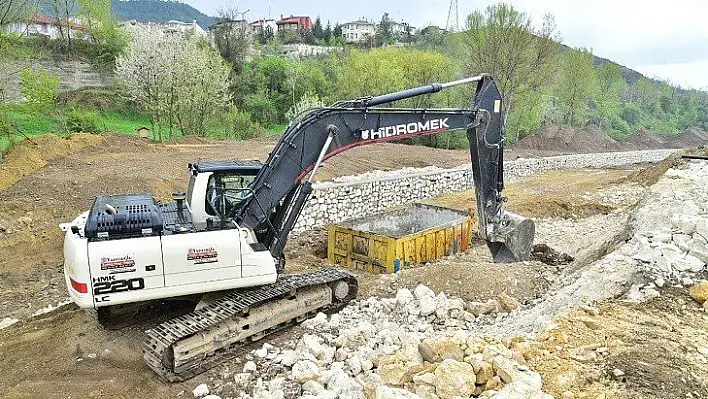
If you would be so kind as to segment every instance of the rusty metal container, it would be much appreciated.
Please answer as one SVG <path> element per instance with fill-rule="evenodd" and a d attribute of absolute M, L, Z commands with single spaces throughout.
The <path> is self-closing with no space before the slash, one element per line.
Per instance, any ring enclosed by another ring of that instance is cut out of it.
<path fill-rule="evenodd" d="M 328 258 L 330 262 L 350 269 L 377 273 L 395 273 L 402 269 L 467 250 L 470 244 L 472 226 L 470 217 L 463 212 L 427 205 L 415 204 L 406 208 L 378 215 L 349 221 L 336 225 L 330 225 L 328 231 Z"/>

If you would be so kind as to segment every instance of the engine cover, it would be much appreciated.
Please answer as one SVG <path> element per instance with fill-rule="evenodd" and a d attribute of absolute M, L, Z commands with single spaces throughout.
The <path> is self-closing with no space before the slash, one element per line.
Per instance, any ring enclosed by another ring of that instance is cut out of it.
<path fill-rule="evenodd" d="M 131 195 L 102 196 L 95 199 L 85 224 L 85 236 L 91 240 L 101 240 L 127 238 L 160 235 L 164 228 L 164 222 L 156 202 L 149 194 L 135 194 Z"/>

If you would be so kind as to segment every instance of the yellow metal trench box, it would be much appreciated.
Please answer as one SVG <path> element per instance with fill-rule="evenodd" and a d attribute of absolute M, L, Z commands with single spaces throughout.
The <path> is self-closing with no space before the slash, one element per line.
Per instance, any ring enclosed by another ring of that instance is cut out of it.
<path fill-rule="evenodd" d="M 330 262 L 347 268 L 375 273 L 395 273 L 404 268 L 468 250 L 471 238 L 471 219 L 466 213 L 439 207 L 419 204 L 415 204 L 406 208 L 368 217 L 352 220 L 336 225 L 330 225 L 328 231 L 328 258 Z"/>

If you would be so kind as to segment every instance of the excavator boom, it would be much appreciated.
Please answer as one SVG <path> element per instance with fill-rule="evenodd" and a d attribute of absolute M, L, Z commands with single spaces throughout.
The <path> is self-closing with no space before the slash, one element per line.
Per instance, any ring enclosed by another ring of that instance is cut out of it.
<path fill-rule="evenodd" d="M 443 84 L 434 84 L 374 97 L 342 102 L 330 107 L 315 109 L 289 126 L 250 187 L 252 194 L 246 203 L 239 208 L 234 218 L 237 224 L 254 230 L 262 243 L 268 247 L 275 258 L 282 259 L 287 237 L 311 193 L 310 181 L 304 178 L 313 176 L 322 161 L 348 149 L 369 144 L 454 131 L 465 131 L 470 144 L 471 159 L 476 195 L 479 233 L 487 242 L 495 261 L 504 262 L 527 260 L 534 237 L 534 222 L 504 210 L 506 199 L 500 195 L 504 188 L 503 165 L 503 149 L 504 145 L 502 101 L 499 91 L 489 74 Z M 470 108 L 454 109 L 417 109 L 380 107 L 400 100 L 436 92 L 461 84 L 475 84 L 476 88 Z"/>

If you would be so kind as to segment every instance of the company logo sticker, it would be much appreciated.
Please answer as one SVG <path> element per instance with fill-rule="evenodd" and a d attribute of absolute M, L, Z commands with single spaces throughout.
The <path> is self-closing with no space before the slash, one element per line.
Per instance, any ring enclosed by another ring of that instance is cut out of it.
<path fill-rule="evenodd" d="M 197 249 L 192 248 L 188 249 L 187 256 L 187 261 L 193 261 L 195 265 L 198 264 L 203 264 L 214 263 L 218 262 L 218 252 L 212 247 L 207 248 Z"/>
<path fill-rule="evenodd" d="M 122 255 L 124 256 L 106 257 L 101 257 L 100 268 L 102 270 L 111 270 L 131 268 L 135 268 L 135 261 L 133 255 Z"/>
<path fill-rule="evenodd" d="M 361 137 L 364 140 L 371 140 L 389 137 L 410 135 L 411 134 L 417 134 L 432 133 L 445 130 L 450 127 L 447 122 L 449 118 L 440 118 L 421 122 L 395 125 L 383 127 L 376 129 L 362 130 Z"/>

